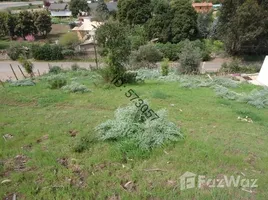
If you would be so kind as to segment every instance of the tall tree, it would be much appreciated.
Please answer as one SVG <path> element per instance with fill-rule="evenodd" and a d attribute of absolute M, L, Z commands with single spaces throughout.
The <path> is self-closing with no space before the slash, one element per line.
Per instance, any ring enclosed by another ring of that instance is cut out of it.
<path fill-rule="evenodd" d="M 0 37 L 3 37 L 7 35 L 8 33 L 8 13 L 6 12 L 0 12 Z"/>
<path fill-rule="evenodd" d="M 213 21 L 212 12 L 208 12 L 210 13 L 199 13 L 198 16 L 197 21 L 197 25 L 199 36 L 199 37 L 203 38 L 207 38 L 209 35 L 210 34 L 213 23 Z"/>
<path fill-rule="evenodd" d="M 98 3 L 96 10 L 96 13 L 99 18 L 103 21 L 108 19 L 109 17 L 109 11 L 105 2 L 103 1 L 105 0 L 99 0 Z"/>
<path fill-rule="evenodd" d="M 221 37 L 225 42 L 225 47 L 228 52 L 233 55 L 237 54 L 258 53 L 268 53 L 268 17 L 267 12 L 262 6 L 264 1 L 250 0 L 241 0 L 237 2 L 234 2 L 230 0 L 226 0 L 223 4 L 222 12 L 220 16 L 220 26 L 219 30 Z"/>
<path fill-rule="evenodd" d="M 130 41 L 127 35 L 127 31 L 125 27 L 126 26 L 124 26 L 118 22 L 108 22 L 98 28 L 96 32 L 96 38 L 98 42 L 98 44 L 102 49 L 105 53 L 103 54 L 107 56 L 107 62 L 109 71 L 112 76 L 118 75 L 124 73 L 125 69 L 124 66 L 124 62 L 126 62 L 130 53 L 131 47 Z M 114 77 L 109 77 L 112 78 Z"/>
<path fill-rule="evenodd" d="M 198 33 L 197 28 L 197 14 L 191 4 L 189 0 L 175 0 L 171 2 L 172 11 L 174 12 L 174 16 L 172 22 L 171 21 L 172 37 L 172 42 L 176 43 L 182 41 L 180 40 L 189 39 L 194 39 L 196 38 Z"/>
<path fill-rule="evenodd" d="M 36 29 L 34 25 L 34 20 L 32 12 L 26 11 L 22 11 L 19 13 L 18 22 L 14 30 L 20 34 L 20 36 L 25 37 L 27 35 L 34 34 L 36 33 Z"/>
<path fill-rule="evenodd" d="M 9 13 L 8 17 L 8 21 L 7 23 L 9 35 L 11 38 L 11 40 L 14 36 L 18 35 L 22 34 L 20 33 L 15 30 L 16 28 L 16 26 L 18 22 L 18 14 L 13 14 Z"/>
<path fill-rule="evenodd" d="M 118 5 L 118 17 L 119 21 L 124 23 L 132 25 L 137 24 L 144 24 L 151 16 L 151 7 L 150 0 L 119 0 Z"/>
<path fill-rule="evenodd" d="M 77 17 L 77 16 L 79 13 L 79 11 L 88 12 L 90 11 L 90 9 L 86 0 L 71 0 L 69 4 L 69 8 L 72 13 L 73 17 Z"/>
<path fill-rule="evenodd" d="M 145 26 L 149 39 L 159 38 L 158 39 L 159 42 L 164 42 L 164 43 L 172 40 L 171 24 L 170 21 L 172 21 L 173 17 L 173 13 L 169 4 L 168 1 L 164 0 L 153 0 L 152 3 L 153 12 L 152 13 L 152 18 L 148 20 Z"/>
<path fill-rule="evenodd" d="M 48 13 L 49 12 L 43 11 L 42 11 L 38 13 L 38 16 L 35 21 L 34 24 L 38 31 L 42 36 L 46 37 L 48 33 L 52 30 L 52 25 L 51 18 Z"/>

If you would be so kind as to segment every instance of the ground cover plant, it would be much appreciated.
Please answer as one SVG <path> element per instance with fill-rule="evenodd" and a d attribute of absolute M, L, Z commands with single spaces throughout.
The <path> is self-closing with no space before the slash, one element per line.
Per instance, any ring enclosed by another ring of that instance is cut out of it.
<path fill-rule="evenodd" d="M 267 155 L 268 129 L 267 121 L 268 112 L 267 108 L 258 109 L 248 104 L 217 97 L 212 88 L 208 87 L 187 88 L 181 86 L 179 82 L 180 76 L 175 75 L 170 72 L 168 76 L 161 77 L 161 70 L 153 70 L 151 75 L 143 69 L 144 73 L 144 83 L 105 88 L 99 87 L 93 83 L 101 77 L 94 72 L 69 71 L 58 73 L 67 79 L 67 84 L 74 80 L 86 86 L 92 92 L 88 93 L 66 93 L 60 89 L 51 89 L 47 87 L 48 78 L 51 74 L 35 79 L 36 85 L 29 87 L 9 87 L 9 83 L 5 83 L 5 87 L 0 86 L 0 187 L 0 198 L 12 197 L 15 192 L 17 199 L 120 199 L 242 199 L 264 199 L 268 196 L 267 189 L 268 170 L 267 165 L 268 159 Z M 98 140 L 98 133 L 93 129 L 101 124 L 114 119 L 114 113 L 119 107 L 126 108 L 130 102 L 124 95 L 129 89 L 133 89 L 142 99 L 148 99 L 153 110 L 157 111 L 165 108 L 169 114 L 167 119 L 179 127 L 184 136 L 183 140 L 156 146 L 149 153 L 136 148 L 135 144 L 128 140 L 116 141 L 104 141 Z M 213 178 L 218 178 L 224 175 L 234 175 L 258 180 L 258 188 L 235 187 L 211 188 L 207 186 L 185 190 L 180 190 L 180 176 L 187 171 Z M 242 83 L 233 88 L 227 88 L 240 94 L 244 93 L 249 94 L 254 89 L 263 90 L 256 86 Z M 258 96 L 262 97 L 262 93 L 252 94 L 252 98 Z M 241 120 L 250 118 L 254 123 Z M 173 81 L 167 81 L 167 77 L 173 77 Z"/>

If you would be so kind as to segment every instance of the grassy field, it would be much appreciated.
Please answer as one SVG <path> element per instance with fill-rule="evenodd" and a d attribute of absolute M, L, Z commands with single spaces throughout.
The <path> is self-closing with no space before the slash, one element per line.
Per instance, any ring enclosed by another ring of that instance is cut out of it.
<path fill-rule="evenodd" d="M 128 85 L 124 88 L 95 86 L 92 76 L 78 76 L 77 81 L 86 85 L 93 92 L 81 94 L 73 94 L 65 93 L 61 90 L 50 90 L 45 81 L 38 81 L 35 87 L 9 87 L 6 83 L 5 88 L 0 85 L 0 131 L 1 135 L 0 144 L 0 198 L 12 197 L 13 192 L 17 194 L 18 199 L 147 199 L 153 200 L 166 199 L 244 199 L 268 199 L 268 193 L 268 109 L 258 109 L 250 105 L 223 99 L 217 97 L 212 89 L 208 88 L 187 89 L 181 88 L 177 82 L 160 82 L 156 80 L 146 80 L 144 84 Z M 143 99 L 147 99 L 150 103 L 150 107 L 156 111 L 163 108 L 168 110 L 170 120 L 180 126 L 185 138 L 178 142 L 154 149 L 150 152 L 141 153 L 137 150 L 121 152 L 116 141 L 106 142 L 90 142 L 90 137 L 96 134 L 93 129 L 102 122 L 112 118 L 117 107 L 127 105 L 130 101 L 124 94 L 128 89 L 132 89 Z M 207 184 L 201 187 L 184 190 L 180 190 L 180 176 L 187 171 L 213 179 L 232 175 L 250 179 L 258 179 L 257 183 L 258 187 L 244 191 L 242 187 L 210 188 Z M 248 84 L 242 84 L 236 91 L 249 91 L 256 87 Z M 252 118 L 253 123 L 236 120 L 239 116 Z M 5 140 L 2 136 L 9 133 L 13 137 Z M 83 150 L 84 146 L 88 147 L 80 153 L 75 151 L 80 146 Z M 73 74 L 69 78 L 77 76 Z"/>

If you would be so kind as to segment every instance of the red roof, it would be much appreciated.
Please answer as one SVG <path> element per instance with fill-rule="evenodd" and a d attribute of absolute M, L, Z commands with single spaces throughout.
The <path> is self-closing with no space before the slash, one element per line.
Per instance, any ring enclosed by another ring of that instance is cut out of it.
<path fill-rule="evenodd" d="M 211 3 L 204 2 L 202 3 L 192 3 L 192 6 L 195 7 L 211 7 L 214 5 Z"/>

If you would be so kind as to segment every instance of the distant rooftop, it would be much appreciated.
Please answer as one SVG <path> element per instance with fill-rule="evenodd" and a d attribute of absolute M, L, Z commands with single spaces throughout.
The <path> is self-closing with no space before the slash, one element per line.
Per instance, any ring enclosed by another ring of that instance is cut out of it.
<path fill-rule="evenodd" d="M 106 3 L 106 4 L 109 11 L 117 11 L 118 7 L 117 9 L 117 2 L 110 2 Z M 88 3 L 88 7 L 89 6 L 91 10 L 95 10 L 97 7 L 98 3 L 96 2 L 92 3 Z"/>
<path fill-rule="evenodd" d="M 65 10 L 67 8 L 68 4 L 66 3 L 54 3 L 49 6 L 49 10 Z"/>
<path fill-rule="evenodd" d="M 195 7 L 211 7 L 214 5 L 211 3 L 204 2 L 202 3 L 192 3 L 192 6 Z"/>

